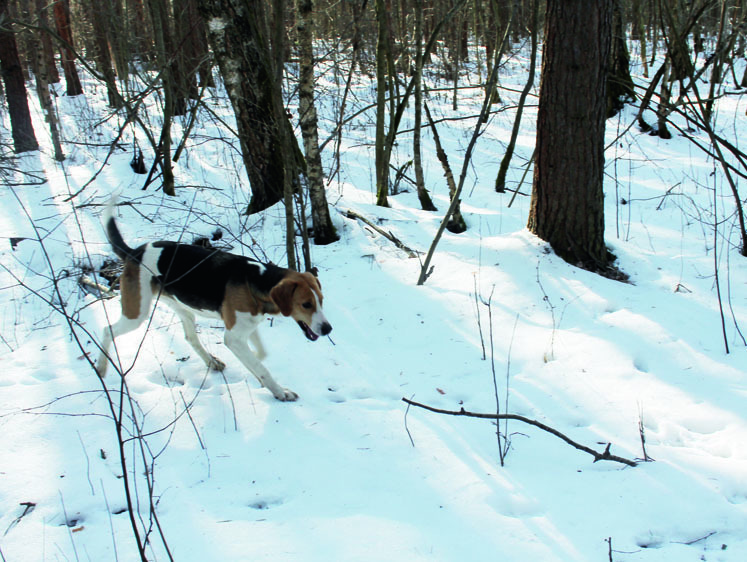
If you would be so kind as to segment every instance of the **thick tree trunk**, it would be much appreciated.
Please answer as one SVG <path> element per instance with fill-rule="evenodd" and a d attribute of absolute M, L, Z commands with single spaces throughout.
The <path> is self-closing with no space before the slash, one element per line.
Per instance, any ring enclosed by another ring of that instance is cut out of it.
<path fill-rule="evenodd" d="M 312 0 L 296 0 L 297 14 L 297 29 L 300 57 L 299 101 L 300 122 L 306 157 L 306 168 L 311 206 L 314 241 L 319 245 L 331 243 L 339 239 L 332 224 L 325 192 L 321 157 L 318 140 L 317 115 L 314 103 L 314 82 L 312 29 L 313 31 Z"/>
<path fill-rule="evenodd" d="M 111 63 L 112 58 L 109 47 L 109 29 L 111 26 L 107 11 L 107 5 L 102 2 L 95 1 L 84 4 L 92 25 L 95 45 L 95 57 L 97 69 L 103 76 L 107 89 L 108 103 L 110 107 L 116 108 L 120 106 L 121 98 L 117 91 L 116 76 Z"/>
<path fill-rule="evenodd" d="M 607 270 L 611 258 L 604 243 L 604 198 L 603 189 L 606 92 L 612 9 L 611 0 L 548 0 L 537 128 L 536 160 L 528 226 L 529 230 L 550 243 L 556 253 L 571 263 L 591 270 L 603 272 Z"/>
<path fill-rule="evenodd" d="M 68 96 L 76 96 L 83 93 L 82 86 L 75 65 L 75 56 L 73 51 L 74 45 L 70 24 L 69 7 L 66 0 L 55 0 L 54 5 L 54 15 L 57 32 L 64 42 L 60 48 L 62 61 L 62 65 L 66 81 L 66 92 Z"/>
<path fill-rule="evenodd" d="M 0 21 L 4 21 L 4 26 L 0 30 L 0 71 L 3 79 L 11 124 L 11 130 L 14 143 L 14 152 L 19 153 L 38 149 L 38 143 L 35 136 L 28 105 L 27 93 L 25 85 L 14 34 L 6 28 L 8 11 L 8 0 L 0 0 Z"/>
<path fill-rule="evenodd" d="M 247 212 L 252 213 L 266 209 L 282 199 L 286 161 L 296 162 L 296 154 L 284 154 L 280 127 L 290 128 L 290 123 L 285 119 L 279 123 L 276 116 L 281 113 L 275 106 L 283 101 L 277 99 L 273 66 L 267 38 L 264 31 L 261 0 L 199 0 L 198 6 L 208 26 L 208 36 L 236 116 L 239 139 L 246 170 L 252 189 L 252 196 Z"/>

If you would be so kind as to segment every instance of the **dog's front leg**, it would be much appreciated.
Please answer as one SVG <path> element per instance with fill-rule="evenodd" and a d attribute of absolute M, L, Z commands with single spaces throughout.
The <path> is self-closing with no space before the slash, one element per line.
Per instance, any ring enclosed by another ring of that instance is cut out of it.
<path fill-rule="evenodd" d="M 264 387 L 271 391 L 275 398 L 282 401 L 293 401 L 297 400 L 298 396 L 295 392 L 282 388 L 273 378 L 267 369 L 250 349 L 246 341 L 248 334 L 242 330 L 226 330 L 224 340 L 225 344 L 240 361 L 259 381 Z"/>

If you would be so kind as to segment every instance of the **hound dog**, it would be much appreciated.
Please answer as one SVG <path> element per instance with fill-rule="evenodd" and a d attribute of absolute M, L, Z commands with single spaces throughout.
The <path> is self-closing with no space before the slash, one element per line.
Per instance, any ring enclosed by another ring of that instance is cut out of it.
<path fill-rule="evenodd" d="M 104 377 L 110 360 L 109 352 L 113 339 L 137 328 L 149 317 L 153 297 L 168 304 L 181 320 L 187 341 L 210 369 L 222 372 L 226 365 L 205 350 L 198 339 L 195 327 L 195 315 L 220 318 L 225 325 L 224 342 L 239 360 L 279 401 L 295 401 L 297 394 L 278 385 L 261 361 L 267 354 L 256 330 L 267 314 L 289 316 L 297 322 L 305 336 L 313 342 L 333 329 L 322 311 L 323 297 L 320 284 L 313 273 L 301 273 L 219 250 L 169 241 L 147 243 L 133 249 L 125 243 L 113 216 L 111 203 L 104 222 L 107 237 L 115 252 L 125 263 L 120 280 L 121 318 L 105 329 L 102 337 L 101 352 L 96 368 L 99 376 Z M 247 338 L 253 343 L 255 353 L 247 346 Z"/>

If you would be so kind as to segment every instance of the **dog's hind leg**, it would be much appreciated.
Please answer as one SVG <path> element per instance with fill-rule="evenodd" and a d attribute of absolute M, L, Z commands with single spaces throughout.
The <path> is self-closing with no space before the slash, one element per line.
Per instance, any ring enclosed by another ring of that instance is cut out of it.
<path fill-rule="evenodd" d="M 112 325 L 105 328 L 102 335 L 101 342 L 101 352 L 96 365 L 96 371 L 102 379 L 106 374 L 110 360 L 109 352 L 114 339 L 119 336 L 123 335 L 132 331 L 139 327 L 142 322 L 141 318 L 132 319 L 122 316 L 119 320 Z"/>
<path fill-rule="evenodd" d="M 148 316 L 152 295 L 148 285 L 148 273 L 143 271 L 138 265 L 130 261 L 126 261 L 123 272 L 120 278 L 121 304 L 121 316 L 118 321 L 104 329 L 100 346 L 101 352 L 96 365 L 96 370 L 99 376 L 104 378 L 110 361 L 109 351 L 115 338 L 130 332 L 139 327 Z M 144 286 L 146 290 L 141 290 Z"/>

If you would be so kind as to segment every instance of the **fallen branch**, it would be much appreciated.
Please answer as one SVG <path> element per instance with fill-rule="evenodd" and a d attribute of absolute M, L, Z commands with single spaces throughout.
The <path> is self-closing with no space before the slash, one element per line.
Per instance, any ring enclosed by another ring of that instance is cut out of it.
<path fill-rule="evenodd" d="M 561 439 L 570 445 L 593 456 L 595 462 L 603 460 L 618 462 L 630 466 L 637 466 L 636 462 L 625 458 L 610 454 L 610 450 L 611 444 L 607 444 L 607 446 L 603 452 L 599 452 L 578 443 L 572 440 L 562 433 L 538 421 L 514 414 L 492 414 L 476 413 L 467 411 L 463 408 L 458 411 L 445 410 L 422 404 L 403 397 L 402 401 L 412 406 L 420 407 L 429 411 L 441 414 L 456 416 L 461 416 L 485 419 L 502 420 L 513 420 L 520 421 L 539 428 Z"/>
<path fill-rule="evenodd" d="M 416 258 L 418 253 L 407 246 L 403 243 L 394 235 L 390 232 L 384 230 L 377 226 L 369 219 L 352 210 L 347 210 L 344 216 L 347 218 L 354 220 L 360 220 L 377 232 L 377 233 L 391 241 L 395 246 L 406 252 L 409 258 Z"/>
<path fill-rule="evenodd" d="M 81 275 L 78 280 L 79 284 L 85 288 L 91 289 L 99 294 L 101 298 L 112 298 L 117 296 L 116 292 L 109 288 L 96 282 L 85 275 Z"/>

